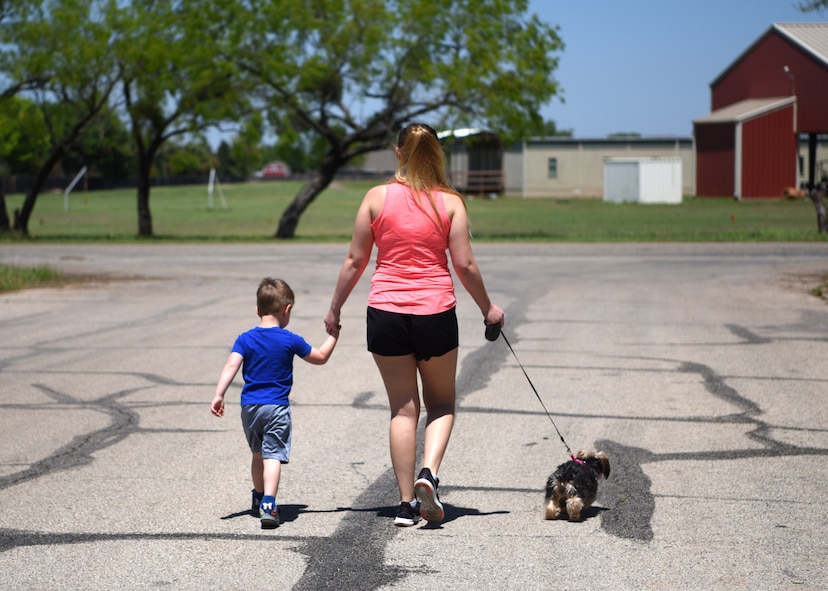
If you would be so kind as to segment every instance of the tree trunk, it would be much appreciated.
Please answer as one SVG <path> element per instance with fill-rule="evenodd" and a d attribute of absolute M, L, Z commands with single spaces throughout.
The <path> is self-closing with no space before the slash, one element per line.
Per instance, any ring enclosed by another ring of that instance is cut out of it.
<path fill-rule="evenodd" d="M 809 195 L 816 209 L 818 226 L 819 233 L 823 234 L 828 233 L 828 211 L 819 190 L 815 187 L 810 189 Z"/>
<path fill-rule="evenodd" d="M 13 229 L 24 236 L 28 236 L 28 224 L 38 196 L 45 183 L 55 166 L 62 157 L 66 150 L 80 135 L 83 130 L 100 111 L 107 102 L 111 87 L 103 93 L 94 93 L 100 100 L 87 105 L 87 110 L 81 118 L 77 120 L 68 132 L 63 136 L 57 139 L 53 138 L 54 142 L 48 157 L 36 174 L 34 182 L 23 203 L 21 210 L 15 211 Z"/>
<path fill-rule="evenodd" d="M 37 172 L 33 183 L 26 197 L 20 210 L 16 210 L 14 214 L 14 222 L 13 229 L 25 237 L 29 235 L 28 229 L 29 221 L 39 194 L 54 167 L 62 156 L 64 151 L 62 144 L 53 150 L 44 164 Z"/>
<path fill-rule="evenodd" d="M 7 211 L 7 208 L 5 200 L 4 183 L 0 180 L 0 233 L 11 233 L 11 228 L 10 223 Z"/>
<path fill-rule="evenodd" d="M 283 212 L 275 237 L 285 239 L 294 239 L 300 216 L 315 199 L 332 181 L 339 166 L 328 161 L 322 165 L 316 175 L 305 185 L 301 189 L 294 199 Z"/>
<path fill-rule="evenodd" d="M 139 154 L 139 160 L 137 186 L 137 199 L 138 233 L 140 237 L 153 237 L 152 218 L 149 204 L 150 194 L 150 175 L 152 158 L 146 154 Z"/>

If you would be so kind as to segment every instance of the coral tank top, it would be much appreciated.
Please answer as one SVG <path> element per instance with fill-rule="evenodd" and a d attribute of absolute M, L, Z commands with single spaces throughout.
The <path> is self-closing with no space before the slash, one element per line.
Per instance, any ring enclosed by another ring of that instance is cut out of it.
<path fill-rule="evenodd" d="M 415 197 L 407 185 L 392 182 L 387 184 L 386 198 L 382 209 L 371 225 L 378 250 L 375 270 L 372 276 L 368 302 L 369 306 L 386 311 L 419 315 L 428 315 L 444 312 L 457 305 L 447 256 L 450 222 L 444 203 L 442 192 L 435 192 L 436 205 L 443 222 L 442 229 L 435 219 L 436 215 L 425 193 Z M 414 199 L 420 199 L 420 207 Z"/>

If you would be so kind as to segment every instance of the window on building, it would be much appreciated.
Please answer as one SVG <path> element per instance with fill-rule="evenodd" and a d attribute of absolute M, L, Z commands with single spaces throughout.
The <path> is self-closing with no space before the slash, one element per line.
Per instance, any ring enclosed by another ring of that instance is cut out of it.
<path fill-rule="evenodd" d="M 557 178 L 557 158 L 548 158 L 548 178 Z"/>

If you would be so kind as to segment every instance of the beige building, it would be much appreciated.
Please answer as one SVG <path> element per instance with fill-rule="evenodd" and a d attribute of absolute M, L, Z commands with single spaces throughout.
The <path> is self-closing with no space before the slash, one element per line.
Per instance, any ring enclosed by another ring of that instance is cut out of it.
<path fill-rule="evenodd" d="M 504 188 L 506 194 L 528 197 L 601 197 L 603 193 L 604 162 L 608 158 L 658 158 L 679 157 L 681 161 L 683 194 L 690 195 L 694 194 L 695 163 L 692 137 L 615 137 L 603 139 L 584 139 L 561 137 L 531 138 L 503 152 Z"/>
<path fill-rule="evenodd" d="M 499 143 L 491 141 L 492 136 L 478 130 L 465 130 L 463 134 L 445 143 L 450 156 L 451 179 L 464 193 L 501 194 L 512 196 L 571 198 L 576 197 L 602 198 L 604 193 L 604 164 L 608 158 L 679 158 L 681 162 L 681 195 L 695 196 L 696 162 L 693 138 L 673 136 L 657 137 L 613 137 L 601 139 L 560 137 L 532 138 L 519 142 L 504 150 L 500 148 Z M 390 178 L 394 172 L 396 161 L 392 150 L 370 153 L 361 168 L 362 172 Z M 828 139 L 821 136 L 817 144 L 817 179 L 828 172 Z M 808 141 L 804 136 L 800 141 L 800 167 L 807 161 Z M 468 141 L 479 136 L 485 141 Z"/>

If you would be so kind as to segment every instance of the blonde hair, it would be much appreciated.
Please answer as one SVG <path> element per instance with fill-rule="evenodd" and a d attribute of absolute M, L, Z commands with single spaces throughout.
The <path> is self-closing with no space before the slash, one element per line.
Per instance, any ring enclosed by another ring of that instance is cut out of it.
<path fill-rule="evenodd" d="M 271 315 L 275 315 L 279 313 L 288 305 L 294 305 L 294 293 L 288 284 L 282 280 L 266 277 L 261 281 L 257 291 L 257 305 L 259 316 Z"/>
<path fill-rule="evenodd" d="M 407 185 L 415 196 L 426 193 L 438 224 L 443 230 L 443 220 L 438 211 L 433 191 L 437 190 L 454 194 L 462 199 L 462 195 L 451 185 L 446 170 L 446 159 L 436 131 L 426 124 L 412 123 L 403 128 L 398 134 L 397 143 L 399 158 L 395 181 Z M 415 198 L 416 204 L 425 212 L 420 200 Z"/>

